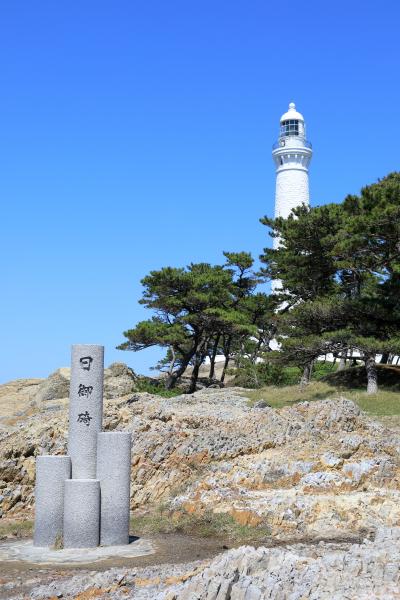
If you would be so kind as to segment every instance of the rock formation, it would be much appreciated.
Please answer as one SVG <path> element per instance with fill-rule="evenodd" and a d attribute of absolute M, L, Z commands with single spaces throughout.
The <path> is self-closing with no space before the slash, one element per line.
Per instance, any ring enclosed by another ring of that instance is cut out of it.
<path fill-rule="evenodd" d="M 360 412 L 355 404 L 342 398 L 310 403 L 306 402 L 280 409 L 250 407 L 243 390 L 231 388 L 223 390 L 203 390 L 193 394 L 166 399 L 144 393 L 137 393 L 107 400 L 104 409 L 104 431 L 130 431 L 133 437 L 131 508 L 138 509 L 169 501 L 172 510 L 200 514 L 205 511 L 227 512 L 241 524 L 268 526 L 273 536 L 282 539 L 333 538 L 385 526 L 392 527 L 400 522 L 399 436 Z M 45 406 L 46 402 L 33 414 L 9 426 L 9 432 L 0 434 L 0 508 L 3 515 L 15 516 L 30 513 L 33 503 L 34 455 L 39 454 L 65 454 L 67 415 L 63 402 L 49 412 Z"/>
<path fill-rule="evenodd" d="M 33 600 L 40 600 L 61 597 L 66 600 L 81 598 L 151 600 L 292 600 L 398 600 L 400 592 L 400 528 L 390 529 L 382 528 L 374 540 L 365 539 L 361 544 L 320 543 L 315 545 L 295 544 L 278 548 L 272 548 L 244 546 L 230 550 L 210 561 L 173 565 L 160 565 L 156 567 L 121 569 L 116 568 L 97 573 L 91 572 L 60 579 L 54 582 L 34 585 L 29 597 Z M 15 598 L 22 600 L 22 595 Z"/>

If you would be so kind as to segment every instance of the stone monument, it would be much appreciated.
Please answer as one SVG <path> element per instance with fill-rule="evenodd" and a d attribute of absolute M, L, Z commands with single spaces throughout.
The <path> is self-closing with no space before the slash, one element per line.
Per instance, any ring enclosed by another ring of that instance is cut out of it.
<path fill-rule="evenodd" d="M 97 434 L 102 430 L 103 402 L 104 347 L 92 345 L 76 345 L 72 347 L 71 362 L 68 453 L 71 457 L 72 467 L 72 479 L 96 479 Z"/>
<path fill-rule="evenodd" d="M 103 545 L 120 545 L 129 543 L 129 515 L 131 448 L 131 434 L 127 432 L 102 432 L 104 359 L 104 347 L 96 345 L 73 345 L 72 349 L 69 418 L 68 456 L 38 456 L 36 460 L 36 478 L 35 497 L 36 501 L 34 545 L 44 547 L 64 545 L 65 548 L 88 548 Z"/>

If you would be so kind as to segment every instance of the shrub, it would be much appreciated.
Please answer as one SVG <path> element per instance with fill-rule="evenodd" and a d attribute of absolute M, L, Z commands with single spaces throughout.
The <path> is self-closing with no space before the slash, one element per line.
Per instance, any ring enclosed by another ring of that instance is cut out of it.
<path fill-rule="evenodd" d="M 287 367 L 267 362 L 253 364 L 250 360 L 244 362 L 241 366 L 232 372 L 234 376 L 231 385 L 254 389 L 270 385 L 279 386 L 292 385 L 299 382 L 300 374 L 300 370 L 296 367 Z"/>
<path fill-rule="evenodd" d="M 230 370 L 230 373 L 234 376 L 230 384 L 241 387 L 255 389 L 267 386 L 287 386 L 299 384 L 301 376 L 301 371 L 298 367 L 292 366 L 286 366 L 276 363 L 265 361 L 265 362 L 253 364 L 250 360 L 245 360 L 239 368 Z M 330 362 L 324 362 L 316 361 L 313 367 L 312 376 L 312 380 L 319 380 L 332 373 L 337 370 L 337 365 Z"/>
<path fill-rule="evenodd" d="M 334 362 L 329 362 L 315 361 L 312 372 L 312 378 L 317 380 L 321 379 L 327 375 L 336 372 L 338 365 L 333 363 Z"/>
<path fill-rule="evenodd" d="M 154 379 L 140 378 L 135 385 L 136 391 L 141 392 L 146 392 L 151 394 L 156 395 L 162 396 L 167 398 L 177 396 L 182 394 L 183 390 L 179 388 L 176 388 L 168 390 L 164 387 L 164 384 L 162 380 L 158 382 Z"/>

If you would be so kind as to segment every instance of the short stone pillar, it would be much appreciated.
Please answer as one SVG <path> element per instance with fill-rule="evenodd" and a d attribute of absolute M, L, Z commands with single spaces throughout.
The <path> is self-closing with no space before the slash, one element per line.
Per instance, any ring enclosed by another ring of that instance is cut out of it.
<path fill-rule="evenodd" d="M 131 453 L 131 434 L 127 432 L 100 432 L 98 436 L 97 461 L 97 478 L 100 482 L 101 490 L 100 545 L 120 545 L 129 543 L 130 497 Z"/>
<path fill-rule="evenodd" d="M 96 478 L 96 462 L 97 434 L 102 429 L 103 395 L 104 347 L 96 345 L 73 345 L 71 357 L 70 405 L 69 410 L 69 438 L 68 453 L 71 457 L 72 465 L 72 479 L 78 479 Z"/>
<path fill-rule="evenodd" d="M 98 480 L 94 479 L 70 479 L 65 482 L 64 513 L 64 548 L 88 548 L 98 546 L 99 542 L 100 489 L 100 484 Z"/>
<path fill-rule="evenodd" d="M 63 517 L 65 480 L 69 479 L 71 475 L 71 460 L 69 456 L 45 456 L 36 456 L 35 510 L 34 546 L 45 547 L 49 547 L 62 542 L 63 532 Z"/>

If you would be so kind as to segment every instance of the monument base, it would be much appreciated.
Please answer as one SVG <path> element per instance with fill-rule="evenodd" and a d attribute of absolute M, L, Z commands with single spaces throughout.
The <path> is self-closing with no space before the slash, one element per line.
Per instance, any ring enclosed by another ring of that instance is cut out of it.
<path fill-rule="evenodd" d="M 19 561 L 26 563 L 49 565 L 89 564 L 105 560 L 114 559 L 132 558 L 154 554 L 156 550 L 149 540 L 140 538 L 133 541 L 129 544 L 118 546 L 113 546 L 90 548 L 70 548 L 58 550 L 34 546 L 32 540 L 9 541 L 0 543 L 0 562 L 6 562 L 15 563 Z"/>

